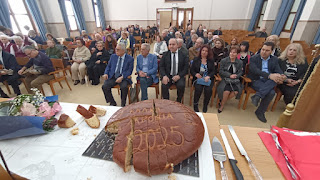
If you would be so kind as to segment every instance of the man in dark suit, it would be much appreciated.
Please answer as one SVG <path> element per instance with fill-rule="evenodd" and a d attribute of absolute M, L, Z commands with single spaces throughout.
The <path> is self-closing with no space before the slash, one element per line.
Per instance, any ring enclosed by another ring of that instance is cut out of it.
<path fill-rule="evenodd" d="M 175 84 L 177 88 L 177 102 L 181 102 L 185 89 L 185 76 L 188 72 L 188 66 L 189 62 L 188 57 L 178 50 L 177 40 L 173 38 L 169 40 L 169 51 L 168 51 L 164 53 L 162 58 L 160 61 L 160 73 L 162 81 L 162 85 L 161 87 L 162 91 L 162 95 L 164 99 L 169 99 L 169 89 L 172 84 Z"/>
<path fill-rule="evenodd" d="M 2 50 L 1 45 L 0 48 L 0 64 L 2 67 L 2 69 L 0 69 L 0 82 L 7 81 L 9 85 L 11 85 L 15 93 L 15 94 L 20 95 L 21 93 L 19 87 L 19 78 L 18 69 L 19 71 L 21 67 L 18 64 L 15 57 L 11 54 Z M 8 95 L 4 93 L 2 89 L 0 87 L 0 93 L 1 97 L 6 98 L 8 98 Z"/>
<path fill-rule="evenodd" d="M 275 45 L 271 42 L 265 42 L 261 49 L 261 53 L 254 56 L 250 58 L 249 72 L 248 76 L 252 81 L 252 88 L 256 90 L 256 94 L 251 97 L 252 102 L 256 107 L 259 106 L 255 112 L 256 115 L 259 120 L 265 123 L 267 121 L 264 114 L 267 109 L 269 104 L 273 98 L 275 94 L 274 88 L 277 84 L 281 84 L 286 78 L 279 66 L 277 57 L 271 55 L 272 52 Z M 260 101 L 260 106 L 259 104 Z"/>
<path fill-rule="evenodd" d="M 168 30 L 166 29 L 165 28 L 162 32 L 162 36 L 163 38 L 166 42 L 166 43 L 168 47 L 170 38 L 168 35 Z"/>
<path fill-rule="evenodd" d="M 258 31 L 255 33 L 246 35 L 248 36 L 263 37 L 267 38 L 268 36 L 268 34 L 266 32 L 266 28 L 265 27 L 261 27 L 260 31 Z"/>
<path fill-rule="evenodd" d="M 128 92 L 128 83 L 132 84 L 132 80 L 127 77 L 131 76 L 133 69 L 133 64 L 134 60 L 133 57 L 125 53 L 126 49 L 126 47 L 124 43 L 120 42 L 116 47 L 116 53 L 111 56 L 107 66 L 104 73 L 103 77 L 105 81 L 102 87 L 103 92 L 107 103 L 110 102 L 110 105 L 115 106 L 117 105 L 112 95 L 111 88 L 118 84 L 120 85 L 121 93 L 121 106 L 124 107 L 126 103 L 126 99 Z"/>

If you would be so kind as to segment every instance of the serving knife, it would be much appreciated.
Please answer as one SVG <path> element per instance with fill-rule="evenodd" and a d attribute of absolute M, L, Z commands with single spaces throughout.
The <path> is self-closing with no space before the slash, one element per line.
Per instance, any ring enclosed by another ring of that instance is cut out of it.
<path fill-rule="evenodd" d="M 241 172 L 237 166 L 237 160 L 235 159 L 230 146 L 227 139 L 223 129 L 220 129 L 220 133 L 222 137 L 222 139 L 223 141 L 228 155 L 229 161 L 235 174 L 237 180 L 243 180 L 243 176 Z"/>
<path fill-rule="evenodd" d="M 212 141 L 212 152 L 214 159 L 218 161 L 219 163 L 220 161 L 220 167 L 222 180 L 228 180 L 228 179 L 225 168 L 224 167 L 223 162 L 226 161 L 226 156 L 222 146 L 220 142 L 217 137 L 214 137 Z"/>
<path fill-rule="evenodd" d="M 245 156 L 245 157 L 248 162 L 250 168 L 254 175 L 256 179 L 261 180 L 263 179 L 259 172 L 249 157 L 247 153 L 241 143 L 239 139 L 232 126 L 230 125 L 228 125 L 228 128 L 231 134 L 234 141 L 237 146 L 238 149 L 241 154 L 241 155 Z"/>

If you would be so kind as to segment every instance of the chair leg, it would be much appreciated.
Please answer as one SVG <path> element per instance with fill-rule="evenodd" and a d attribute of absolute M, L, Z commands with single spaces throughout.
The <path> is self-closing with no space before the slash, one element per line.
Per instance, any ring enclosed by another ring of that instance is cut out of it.
<path fill-rule="evenodd" d="M 243 110 L 245 110 L 247 105 L 250 94 L 251 93 L 247 92 L 246 96 L 243 107 Z"/>
<path fill-rule="evenodd" d="M 58 82 L 61 88 L 62 90 L 63 88 L 63 87 L 60 81 Z"/>
<path fill-rule="evenodd" d="M 244 91 L 243 89 L 239 100 L 238 107 L 239 110 L 241 107 L 242 102 L 245 89 Z"/>
<path fill-rule="evenodd" d="M 191 104 L 192 100 L 192 96 L 193 88 L 195 86 L 191 86 L 190 89 L 190 95 L 189 106 L 193 105 Z"/>
<path fill-rule="evenodd" d="M 120 88 L 121 87 L 117 88 L 118 92 L 118 95 L 120 95 Z"/>
<path fill-rule="evenodd" d="M 11 90 L 10 89 L 7 81 L 3 81 L 3 83 L 6 87 L 9 94 L 11 94 Z"/>
<path fill-rule="evenodd" d="M 20 79 L 23 83 L 27 91 L 28 88 L 24 78 L 20 78 Z"/>
<path fill-rule="evenodd" d="M 137 82 L 136 85 L 136 96 L 137 102 L 139 102 L 138 91 L 139 86 Z"/>
<path fill-rule="evenodd" d="M 131 86 L 128 86 L 128 96 L 129 104 L 131 104 L 131 100 L 130 93 Z"/>
<path fill-rule="evenodd" d="M 40 90 L 43 95 L 44 97 L 45 95 L 45 93 L 43 89 L 43 86 L 41 86 L 41 90 Z"/>
<path fill-rule="evenodd" d="M 56 95 L 53 85 L 53 83 L 51 81 L 49 84 L 52 92 L 54 96 L 55 95 Z"/>
<path fill-rule="evenodd" d="M 213 105 L 214 100 L 216 92 L 216 89 L 213 85 L 212 95 L 210 105 L 211 108 Z"/>
<path fill-rule="evenodd" d="M 159 85 L 155 87 L 156 93 L 156 97 L 158 100 L 159 90 Z"/>
<path fill-rule="evenodd" d="M 67 79 L 65 78 L 66 83 L 70 90 L 71 92 L 72 90 L 69 84 Z"/>
<path fill-rule="evenodd" d="M 282 93 L 280 92 L 281 93 L 277 93 L 277 95 L 274 101 L 271 111 L 273 112 L 275 109 L 279 100 L 281 99 Z"/>

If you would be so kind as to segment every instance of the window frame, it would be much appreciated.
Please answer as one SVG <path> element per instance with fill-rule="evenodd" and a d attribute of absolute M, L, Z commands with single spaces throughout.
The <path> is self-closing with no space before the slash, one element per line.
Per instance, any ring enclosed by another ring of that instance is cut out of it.
<path fill-rule="evenodd" d="M 263 7 L 266 2 L 267 4 L 266 5 L 267 7 L 268 1 L 269 0 L 264 0 L 263 3 L 262 7 L 259 14 L 259 17 L 256 22 L 255 29 L 260 28 L 261 28 L 259 25 L 260 19 L 263 14 L 263 16 L 261 22 L 263 20 L 265 13 L 266 9 L 266 7 L 264 12 L 261 11 L 263 11 Z"/>
<path fill-rule="evenodd" d="M 96 5 L 98 9 L 98 6 L 95 0 L 92 0 L 93 4 L 93 9 L 95 17 L 95 21 L 97 29 L 98 28 L 102 28 L 102 26 L 100 20 L 100 15 L 98 11 L 97 13 L 95 7 Z M 99 21 L 97 21 L 97 17 L 99 17 Z M 98 22 L 100 26 L 99 27 L 97 26 Z"/>
<path fill-rule="evenodd" d="M 69 22 L 69 31 L 72 32 L 78 32 L 79 30 L 78 24 L 77 24 L 75 16 L 75 13 L 72 8 L 73 15 L 68 15 L 66 6 L 65 9 L 66 7 L 67 18 Z M 71 28 L 70 22 L 68 17 L 70 16 L 74 16 L 73 17 L 75 20 L 77 29 L 73 30 Z M 69 0 L 65 0 L 65 4 L 67 1 L 71 3 L 71 1 Z"/>
<path fill-rule="evenodd" d="M 26 3 L 25 0 L 22 0 L 24 7 L 26 10 L 27 14 L 21 14 L 23 15 L 27 15 L 31 23 L 33 30 L 37 33 L 39 33 L 37 26 L 35 24 L 33 17 L 31 15 L 29 8 L 28 8 Z M 16 27 L 18 28 L 19 32 L 23 32 L 22 31 L 18 22 L 16 18 L 16 14 L 13 11 L 9 2 L 8 1 L 9 13 L 11 17 L 12 15 L 12 19 L 15 21 L 10 23 L 15 23 Z"/>
<path fill-rule="evenodd" d="M 296 3 L 295 2 L 293 3 L 289 14 L 288 15 L 287 19 L 283 27 L 282 32 L 286 32 L 291 33 L 292 31 L 293 25 L 296 18 L 296 16 L 298 9 L 301 2 L 301 0 L 300 1 L 300 3 L 299 2 L 298 7 L 296 11 L 294 12 L 292 12 L 292 10 L 294 6 L 292 6 Z M 294 14 L 294 17 L 291 25 L 290 30 L 285 29 L 286 25 L 288 22 L 290 15 L 291 15 Z M 296 0 L 295 0 L 293 1 L 298 1 Z"/>

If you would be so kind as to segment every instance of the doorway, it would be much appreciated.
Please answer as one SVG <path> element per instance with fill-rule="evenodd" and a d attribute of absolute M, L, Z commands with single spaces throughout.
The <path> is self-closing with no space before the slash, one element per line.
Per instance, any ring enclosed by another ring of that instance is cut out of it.
<path fill-rule="evenodd" d="M 177 11 L 177 18 L 176 27 L 183 30 L 184 31 L 186 30 L 188 25 L 191 24 L 192 26 L 193 22 L 193 12 L 194 8 L 178 8 Z"/>
<path fill-rule="evenodd" d="M 172 21 L 172 8 L 158 8 L 157 11 L 157 26 L 159 27 L 159 31 L 161 34 L 162 30 L 167 29 L 169 28 Z"/>

